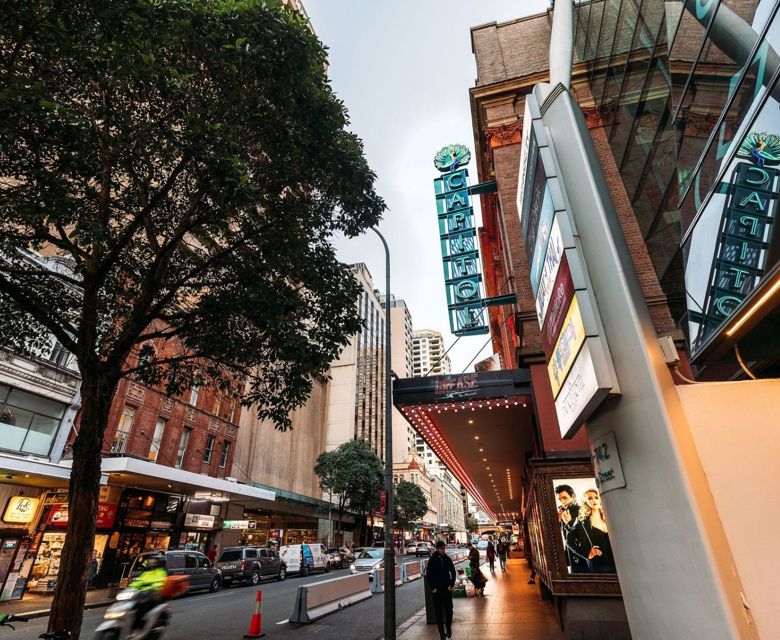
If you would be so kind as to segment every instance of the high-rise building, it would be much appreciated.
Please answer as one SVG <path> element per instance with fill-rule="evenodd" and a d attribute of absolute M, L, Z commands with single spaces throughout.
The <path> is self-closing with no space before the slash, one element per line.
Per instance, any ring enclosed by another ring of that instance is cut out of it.
<path fill-rule="evenodd" d="M 384 459 L 385 431 L 385 321 L 384 309 L 374 287 L 370 272 L 364 263 L 353 265 L 353 273 L 361 288 L 356 304 L 363 323 L 361 330 L 354 335 L 337 360 L 333 362 L 329 373 L 331 378 L 326 433 L 326 450 L 332 450 L 344 442 L 354 439 L 362 439 L 369 444 L 380 458 Z"/>
<path fill-rule="evenodd" d="M 413 345 L 413 377 L 419 377 L 429 375 L 440 375 L 449 374 L 451 370 L 451 362 L 446 352 L 442 333 L 429 329 L 415 330 L 412 335 Z"/>
<path fill-rule="evenodd" d="M 411 377 L 413 368 L 412 357 L 412 318 L 406 303 L 402 300 L 391 294 L 390 306 L 391 322 L 391 369 L 398 378 Z M 394 462 L 404 461 L 415 449 L 415 443 L 416 433 L 409 423 L 394 406 L 392 413 L 393 455 Z M 382 295 L 379 299 L 384 308 L 386 296 Z"/>

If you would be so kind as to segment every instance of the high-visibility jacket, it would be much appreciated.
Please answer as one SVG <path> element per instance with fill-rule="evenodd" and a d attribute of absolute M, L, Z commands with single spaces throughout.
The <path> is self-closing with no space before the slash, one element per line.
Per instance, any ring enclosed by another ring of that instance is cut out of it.
<path fill-rule="evenodd" d="M 157 592 L 161 591 L 167 580 L 168 574 L 164 568 L 159 567 L 142 572 L 129 586 L 139 591 L 153 591 Z"/>

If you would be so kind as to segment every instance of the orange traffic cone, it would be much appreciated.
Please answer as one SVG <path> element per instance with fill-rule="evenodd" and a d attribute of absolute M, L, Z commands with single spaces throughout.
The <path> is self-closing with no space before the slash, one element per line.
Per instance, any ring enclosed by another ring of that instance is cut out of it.
<path fill-rule="evenodd" d="M 260 588 L 257 593 L 255 612 L 252 615 L 248 632 L 244 634 L 244 638 L 260 638 L 265 635 L 262 631 L 262 615 L 261 611 L 262 607 L 262 591 Z"/>

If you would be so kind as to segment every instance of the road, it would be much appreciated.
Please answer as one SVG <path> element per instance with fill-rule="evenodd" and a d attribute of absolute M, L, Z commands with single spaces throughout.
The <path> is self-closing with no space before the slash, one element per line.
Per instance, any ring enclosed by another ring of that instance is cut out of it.
<path fill-rule="evenodd" d="M 321 619 L 312 625 L 276 624 L 287 620 L 292 610 L 298 586 L 349 574 L 348 569 L 305 577 L 290 576 L 283 582 L 270 581 L 262 583 L 263 597 L 263 630 L 268 638 L 288 639 L 294 636 L 307 638 L 313 632 L 322 640 L 342 640 L 346 637 L 374 640 L 383 636 L 383 595 L 377 593 L 370 599 Z M 164 640 L 202 640 L 241 639 L 248 629 L 251 615 L 255 607 L 256 590 L 247 586 L 234 586 L 216 593 L 192 594 L 172 602 L 172 623 Z M 397 588 L 397 624 L 401 623 L 424 606 L 422 580 L 417 580 Z M 16 631 L 0 631 L 0 640 L 31 640 L 46 630 L 47 618 L 39 618 L 18 626 Z M 105 608 L 85 611 L 81 636 L 83 640 L 91 639 L 96 628 L 102 621 Z M 413 556 L 400 558 L 402 562 L 414 560 Z"/>

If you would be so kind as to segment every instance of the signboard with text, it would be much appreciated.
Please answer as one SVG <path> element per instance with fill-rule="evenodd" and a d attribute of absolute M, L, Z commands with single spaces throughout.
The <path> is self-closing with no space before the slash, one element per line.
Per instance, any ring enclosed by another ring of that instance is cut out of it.
<path fill-rule="evenodd" d="M 528 95 L 526 105 L 526 118 L 531 120 L 524 122 L 521 162 L 523 166 L 518 186 L 518 206 L 530 268 L 529 273 L 535 304 L 561 436 L 570 439 L 610 392 L 617 392 L 617 384 L 595 301 L 588 285 L 587 273 L 577 244 L 563 183 L 558 174 L 554 148 L 549 144 L 533 95 Z"/>
<path fill-rule="evenodd" d="M 451 331 L 457 336 L 485 334 L 489 331 L 482 290 L 482 280 L 477 237 L 472 206 L 470 201 L 468 171 L 465 167 L 470 158 L 470 151 L 463 145 L 450 145 L 437 152 L 434 164 L 443 174 L 434 180 L 446 293 Z"/>

